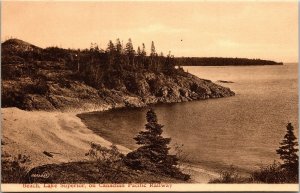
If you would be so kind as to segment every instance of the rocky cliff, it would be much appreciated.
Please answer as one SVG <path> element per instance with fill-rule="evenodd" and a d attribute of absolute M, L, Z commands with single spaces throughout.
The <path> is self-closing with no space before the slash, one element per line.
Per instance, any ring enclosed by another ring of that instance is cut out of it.
<path fill-rule="evenodd" d="M 101 74 L 101 77 L 106 76 L 106 79 L 102 78 L 97 79 L 97 84 L 92 84 L 84 77 L 74 69 L 74 65 L 77 65 L 76 60 L 71 58 L 74 56 L 74 51 L 62 49 L 62 54 L 53 56 L 51 49 L 43 49 L 19 40 L 10 40 L 2 44 L 2 56 L 1 60 L 2 74 L 2 107 L 16 107 L 27 110 L 47 110 L 90 109 L 122 107 L 139 107 L 156 103 L 168 103 L 188 101 L 233 96 L 234 92 L 229 89 L 216 84 L 208 80 L 201 79 L 182 70 L 175 70 L 171 73 L 166 73 L 158 71 L 145 69 L 139 70 L 135 70 L 124 68 L 115 73 L 107 72 Z M 114 81 L 111 84 L 107 84 L 108 81 Z"/>

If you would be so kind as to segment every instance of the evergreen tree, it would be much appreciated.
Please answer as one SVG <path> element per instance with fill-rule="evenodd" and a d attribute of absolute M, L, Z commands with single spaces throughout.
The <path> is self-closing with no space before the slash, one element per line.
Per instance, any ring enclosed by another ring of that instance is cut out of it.
<path fill-rule="evenodd" d="M 165 61 L 164 68 L 165 73 L 171 74 L 173 73 L 175 68 L 174 63 L 175 65 L 174 57 L 175 56 L 171 55 L 171 51 L 170 50 L 167 56 Z"/>
<path fill-rule="evenodd" d="M 150 56 L 155 56 L 156 54 L 155 46 L 153 41 L 152 40 L 151 47 L 151 51 Z"/>
<path fill-rule="evenodd" d="M 114 45 L 112 41 L 110 40 L 107 47 L 106 52 L 108 55 L 108 64 L 109 62 L 108 68 L 110 69 L 114 63 L 115 59 L 115 54 L 116 50 Z"/>
<path fill-rule="evenodd" d="M 287 128 L 287 132 L 284 137 L 283 141 L 280 144 L 282 145 L 276 151 L 280 156 L 280 158 L 284 163 L 280 166 L 284 169 L 293 174 L 298 174 L 298 164 L 299 164 L 297 152 L 298 152 L 297 146 L 298 146 L 297 138 L 295 136 L 293 131 L 294 129 L 291 123 L 288 123 Z"/>
<path fill-rule="evenodd" d="M 114 51 L 115 53 L 115 47 L 112 41 L 110 40 L 107 47 L 106 52 L 110 53 L 111 55 Z"/>
<path fill-rule="evenodd" d="M 157 118 L 155 113 L 151 108 L 147 113 L 146 117 L 147 123 L 145 126 L 146 130 L 147 131 L 142 131 L 134 138 L 137 142 L 137 144 L 142 145 L 144 146 L 141 148 L 149 148 L 150 152 L 155 152 L 151 157 L 151 159 L 155 162 L 159 163 L 163 161 L 163 159 L 167 156 L 169 148 L 168 149 L 167 144 L 169 144 L 171 139 L 169 138 L 163 138 L 161 135 L 163 131 L 162 128 L 163 126 L 157 123 Z"/>
<path fill-rule="evenodd" d="M 142 64 L 142 52 L 140 46 L 138 46 L 136 55 L 137 55 L 136 59 L 137 58 L 136 64 L 138 67 L 142 67 L 141 62 Z"/>
<path fill-rule="evenodd" d="M 146 56 L 145 44 L 143 42 L 142 45 L 142 50 L 141 54 L 142 56 Z"/>
<path fill-rule="evenodd" d="M 151 44 L 150 60 L 150 68 L 152 69 L 156 69 L 157 67 L 155 59 L 156 59 L 155 56 L 156 56 L 156 52 L 153 40 Z"/>
<path fill-rule="evenodd" d="M 97 43 L 91 43 L 90 50 L 91 51 L 99 52 L 99 50 L 100 52 L 99 47 Z"/>
<path fill-rule="evenodd" d="M 125 54 L 130 55 L 130 56 L 134 54 L 135 50 L 134 52 L 132 41 L 131 38 L 129 38 L 125 48 Z"/>
<path fill-rule="evenodd" d="M 128 43 L 126 45 L 125 49 L 125 53 L 127 56 L 128 64 L 130 64 L 134 65 L 134 61 L 135 51 L 133 47 L 133 45 L 131 39 L 132 38 L 129 38 Z"/>
<path fill-rule="evenodd" d="M 138 149 L 132 152 L 128 153 L 124 162 L 137 169 L 145 169 L 157 172 L 161 172 L 176 177 L 187 180 L 190 177 L 187 175 L 182 173 L 176 166 L 178 163 L 178 158 L 174 155 L 169 155 L 169 149 L 168 145 L 172 139 L 168 138 L 164 138 L 162 135 L 163 129 L 162 131 L 163 125 L 159 124 L 155 112 L 151 109 L 146 113 L 146 118 L 147 122 L 145 126 L 145 131 L 141 131 L 134 139 L 136 140 L 137 144 L 142 145 Z"/>
<path fill-rule="evenodd" d="M 121 43 L 119 38 L 117 38 L 116 40 L 116 44 L 115 48 L 116 46 L 116 51 L 118 55 L 121 55 L 123 51 L 123 47 Z"/>
<path fill-rule="evenodd" d="M 147 68 L 148 64 L 147 66 L 146 55 L 146 50 L 145 45 L 143 42 L 142 44 L 141 59 L 141 67 L 143 68 Z"/>
<path fill-rule="evenodd" d="M 141 52 L 142 54 L 140 47 L 141 46 L 138 46 L 137 51 L 137 55 L 140 56 L 141 56 Z"/>
<path fill-rule="evenodd" d="M 123 47 L 119 38 L 116 39 L 115 47 L 116 51 L 115 64 L 114 64 L 116 69 L 118 70 L 122 70 L 122 66 L 124 63 Z"/>

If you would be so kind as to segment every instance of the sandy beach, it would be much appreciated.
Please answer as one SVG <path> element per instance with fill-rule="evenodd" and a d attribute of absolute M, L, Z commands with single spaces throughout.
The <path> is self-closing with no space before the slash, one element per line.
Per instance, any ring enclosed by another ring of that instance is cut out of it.
<path fill-rule="evenodd" d="M 112 143 L 97 135 L 87 128 L 85 124 L 76 116 L 77 112 L 56 112 L 34 111 L 24 111 L 17 108 L 1 108 L 2 122 L 2 155 L 7 155 L 16 156 L 19 154 L 29 156 L 31 161 L 28 164 L 28 168 L 30 168 L 46 164 L 71 162 L 74 161 L 83 161 L 89 159 L 85 155 L 88 151 L 90 147 L 90 143 L 94 142 L 106 147 L 109 147 Z M 193 166 L 188 168 L 188 172 L 192 175 L 192 181 L 195 183 L 207 183 L 212 178 L 217 177 L 216 173 L 209 172 L 198 167 Z M 128 153 L 130 150 L 122 146 L 116 145 L 122 153 Z M 50 152 L 55 156 L 51 158 L 42 153 L 45 151 Z"/>
<path fill-rule="evenodd" d="M 88 159 L 85 154 L 89 150 L 91 141 L 104 146 L 109 147 L 111 143 L 95 134 L 84 125 L 75 113 L 48 112 L 40 111 L 36 111 L 30 112 L 21 110 L 17 108 L 1 108 L 2 120 L 2 144 L 3 142 L 2 149 L 3 154 L 7 153 L 11 155 L 16 155 L 21 154 L 30 156 L 31 162 L 30 166 L 32 167 L 44 164 L 68 162 Z M 53 159 L 43 154 L 43 151 L 53 152 Z M 121 152 L 125 153 L 130 151 L 122 146 L 118 146 Z"/>

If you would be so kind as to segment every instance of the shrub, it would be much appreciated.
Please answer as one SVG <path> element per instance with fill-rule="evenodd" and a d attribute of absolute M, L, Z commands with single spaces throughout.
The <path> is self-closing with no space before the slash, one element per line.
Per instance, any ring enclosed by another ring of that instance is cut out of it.
<path fill-rule="evenodd" d="M 231 165 L 229 169 L 224 170 L 220 171 L 220 177 L 215 179 L 210 180 L 209 183 L 244 183 L 248 181 L 247 178 L 241 177 L 238 172 L 236 168 L 235 168 Z"/>
<path fill-rule="evenodd" d="M 2 64 L 21 64 L 25 62 L 26 61 L 22 58 L 16 55 L 11 56 L 9 55 L 6 56 L 5 54 L 4 56 L 2 56 L 1 60 Z"/>
<path fill-rule="evenodd" d="M 46 80 L 41 78 L 38 79 L 34 82 L 31 84 L 27 84 L 23 86 L 23 90 L 24 96 L 26 93 L 30 94 L 34 94 L 45 95 L 49 90 L 49 86 L 47 84 Z"/>
<path fill-rule="evenodd" d="M 109 165 L 112 163 L 119 161 L 124 157 L 124 155 L 120 153 L 115 144 L 111 145 L 111 149 L 105 147 L 100 145 L 101 144 L 93 143 L 92 141 L 91 146 L 91 148 L 88 153 L 84 154 L 87 156 L 90 156 L 93 160 Z"/>
<path fill-rule="evenodd" d="M 120 153 L 116 146 L 112 144 L 110 149 L 102 146 L 98 144 L 92 142 L 91 144 L 91 148 L 88 153 L 84 154 L 89 157 L 95 162 L 98 169 L 99 174 L 100 178 L 99 180 L 102 182 L 118 182 L 118 179 L 121 175 L 122 171 L 124 167 L 123 165 L 123 161 L 124 155 Z"/>
<path fill-rule="evenodd" d="M 11 156 L 6 157 L 2 157 L 1 162 L 1 182 L 4 183 L 22 183 L 24 180 L 25 175 L 26 177 L 27 170 L 26 163 L 30 162 L 30 158 L 28 156 L 19 154 L 18 155 L 17 157 L 9 157 Z"/>
<path fill-rule="evenodd" d="M 274 161 L 274 163 L 270 165 L 261 167 L 260 170 L 255 171 L 251 174 L 251 178 L 253 182 L 264 183 L 285 183 L 292 182 L 292 180 L 286 171 L 282 169 L 280 163 Z"/>

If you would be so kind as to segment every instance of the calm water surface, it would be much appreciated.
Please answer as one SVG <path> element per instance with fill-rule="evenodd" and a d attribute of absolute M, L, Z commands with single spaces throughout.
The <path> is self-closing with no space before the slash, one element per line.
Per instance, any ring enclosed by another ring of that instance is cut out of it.
<path fill-rule="evenodd" d="M 240 171 L 246 172 L 265 164 L 271 163 L 279 157 L 275 152 L 285 132 L 287 122 L 292 122 L 295 127 L 298 128 L 298 68 L 297 64 L 287 64 L 282 66 L 259 66 L 237 67 L 185 67 L 185 70 L 202 78 L 209 79 L 213 81 L 222 80 L 234 81 L 234 83 L 224 83 L 221 85 L 231 88 L 236 94 L 236 96 L 227 98 L 172 104 L 155 105 L 155 110 L 158 116 L 159 123 L 165 125 L 164 130 L 165 135 L 172 138 L 172 143 L 184 144 L 183 149 L 185 153 L 189 155 L 189 162 L 200 166 L 212 171 L 218 171 L 231 165 L 237 166 Z M 79 115 L 88 127 L 103 137 L 113 142 L 133 149 L 137 147 L 133 138 L 144 126 L 146 122 L 145 115 L 147 108 L 142 108 L 138 109 L 117 109 L 105 112 L 96 112 L 83 114 Z"/>

